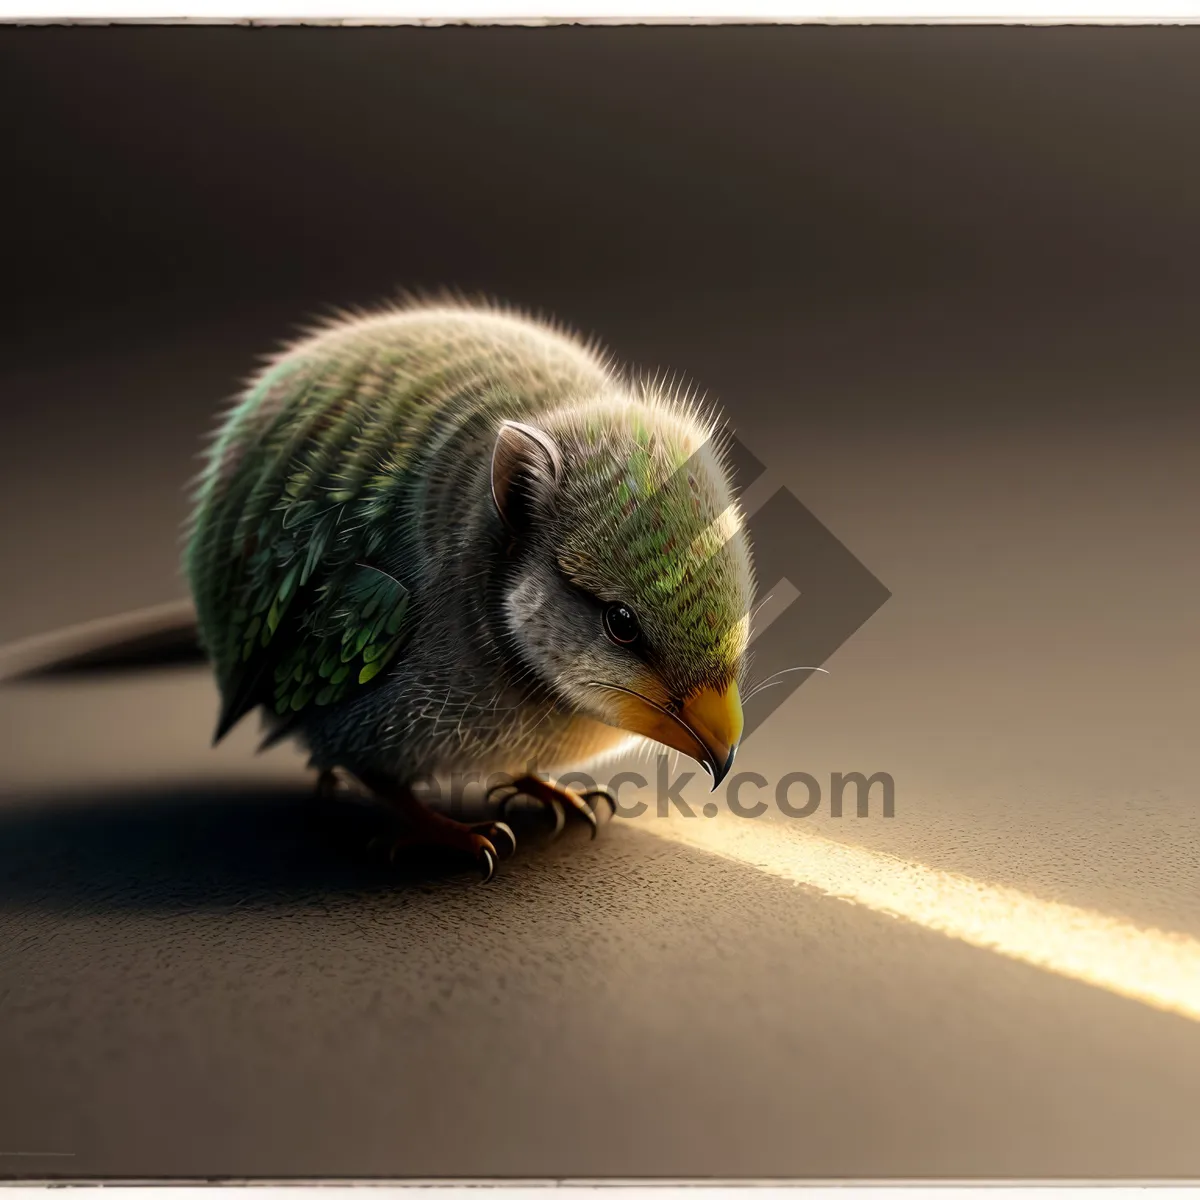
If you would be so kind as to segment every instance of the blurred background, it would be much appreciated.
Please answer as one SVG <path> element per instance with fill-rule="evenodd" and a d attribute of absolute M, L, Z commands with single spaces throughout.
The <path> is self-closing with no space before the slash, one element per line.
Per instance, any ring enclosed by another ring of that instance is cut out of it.
<path fill-rule="evenodd" d="M 181 596 L 179 534 L 203 436 L 260 356 L 337 306 L 372 306 L 407 288 L 451 286 L 555 314 L 641 367 L 680 370 L 721 402 L 743 441 L 892 592 L 892 599 L 749 742 L 738 764 L 764 772 L 888 771 L 896 780 L 896 818 L 810 822 L 820 836 L 1188 937 L 1200 937 L 1199 692 L 1200 270 L 1200 28 L 0 28 L 0 122 L 5 240 L 0 345 L 0 643 Z M 71 1159 L 0 1157 L 0 1174 L 1067 1176 L 1197 1174 L 1200 1038 L 1196 1024 L 690 852 L 631 828 L 517 859 L 484 899 L 455 878 L 402 888 L 327 862 L 320 837 L 283 814 L 303 783 L 294 757 L 253 759 L 251 734 L 209 753 L 214 696 L 198 673 L 9 688 L 0 693 L 0 1153 L 59 1151 Z"/>

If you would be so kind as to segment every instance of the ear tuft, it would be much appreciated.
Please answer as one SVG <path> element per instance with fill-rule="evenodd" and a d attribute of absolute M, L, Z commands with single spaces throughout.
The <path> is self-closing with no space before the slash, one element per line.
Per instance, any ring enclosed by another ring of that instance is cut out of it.
<path fill-rule="evenodd" d="M 506 420 L 500 426 L 493 449 L 491 463 L 491 490 L 497 511 L 511 532 L 520 532 L 527 523 L 532 490 L 540 486 L 545 489 L 552 488 L 562 476 L 562 462 L 559 450 L 552 438 L 539 428 L 516 421 Z"/>

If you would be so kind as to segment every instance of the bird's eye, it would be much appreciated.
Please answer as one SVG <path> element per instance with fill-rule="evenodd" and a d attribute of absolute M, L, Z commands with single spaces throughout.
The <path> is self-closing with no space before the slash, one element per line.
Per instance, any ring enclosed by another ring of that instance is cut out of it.
<path fill-rule="evenodd" d="M 640 635 L 640 626 L 634 611 L 626 604 L 618 602 L 608 605 L 604 612 L 604 626 L 607 636 L 614 642 L 620 645 L 629 645 L 636 641 Z"/>

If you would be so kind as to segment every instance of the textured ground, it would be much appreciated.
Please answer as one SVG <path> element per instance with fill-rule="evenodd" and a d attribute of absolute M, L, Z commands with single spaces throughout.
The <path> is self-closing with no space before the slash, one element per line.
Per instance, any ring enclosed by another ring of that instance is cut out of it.
<path fill-rule="evenodd" d="M 1178 934 L 1181 959 L 1114 957 L 1106 987 L 1071 979 L 1072 945 L 1016 960 L 857 904 L 665 837 L 671 823 L 613 821 L 594 845 L 575 832 L 551 848 L 528 842 L 486 890 L 463 874 L 382 872 L 356 858 L 365 814 L 314 810 L 290 752 L 255 758 L 253 729 L 211 752 L 215 700 L 203 673 L 70 677 L 0 690 L 0 1176 L 1200 1176 L 1200 1023 L 1127 997 L 1162 980 L 1199 1013 L 1200 885 L 1200 637 L 1200 427 L 1197 420 L 1200 163 L 1200 29 L 639 29 L 635 30 L 8 29 L 0 32 L 9 224 L 0 355 L 0 643 L 175 598 L 185 483 L 215 412 L 261 355 L 329 306 L 371 304 L 403 285 L 477 288 L 559 314 L 645 369 L 682 370 L 719 401 L 776 486 L 787 486 L 890 590 L 893 596 L 745 746 L 737 765 L 775 779 L 787 772 L 886 771 L 896 779 L 895 815 L 748 823 L 788 847 L 847 846 L 1020 892 L 1035 915 L 1051 904 Z"/>
<path fill-rule="evenodd" d="M 374 870 L 356 856 L 369 817 L 358 810 L 312 808 L 298 762 L 287 752 L 255 760 L 250 732 L 211 754 L 205 744 L 213 698 L 203 674 L 183 671 L 137 678 L 43 683 L 0 691 L 9 784 L 0 809 L 0 1174 L 139 1176 L 1053 1176 L 1194 1174 L 1200 1170 L 1200 1026 L 667 840 L 648 822 L 611 821 L 593 845 L 576 829 L 551 847 L 531 836 L 488 888 L 460 874 Z M 1186 849 L 1132 821 L 1124 841 L 1108 842 L 1068 806 L 1049 819 L 1028 808 L 1035 795 L 1014 790 L 1003 807 L 984 806 L 941 831 L 925 824 L 926 858 L 976 862 L 990 876 L 1085 900 L 1196 917 L 1172 899 Z M 936 811 L 898 777 L 897 818 L 850 822 L 837 836 L 905 845 L 922 839 L 919 811 Z M 73 755 L 55 757 L 50 730 L 63 720 L 73 731 Z M 1022 868 L 1022 828 L 1037 829 L 1040 851 Z M 1091 862 L 1071 850 L 1090 828 L 1100 851 Z"/>

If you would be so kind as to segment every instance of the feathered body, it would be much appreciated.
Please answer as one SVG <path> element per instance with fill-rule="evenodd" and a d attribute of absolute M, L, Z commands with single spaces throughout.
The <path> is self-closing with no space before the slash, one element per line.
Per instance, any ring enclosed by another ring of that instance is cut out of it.
<path fill-rule="evenodd" d="M 197 493 L 184 559 L 204 646 L 213 664 L 224 704 L 217 736 L 260 705 L 281 732 L 300 736 L 317 766 L 380 773 L 403 783 L 459 769 L 515 773 L 581 763 L 617 746 L 630 735 L 614 707 L 625 688 L 668 710 L 698 688 L 735 680 L 741 672 L 752 583 L 749 554 L 709 419 L 676 391 L 626 379 L 598 349 L 549 324 L 491 306 L 437 301 L 348 317 L 311 333 L 269 361 L 227 414 L 212 445 Z M 520 530 L 496 508 L 497 431 L 507 421 L 531 428 L 556 452 L 554 487 L 529 463 Z M 601 633 L 595 605 L 617 601 L 633 604 L 645 630 L 645 652 L 629 662 Z"/>

